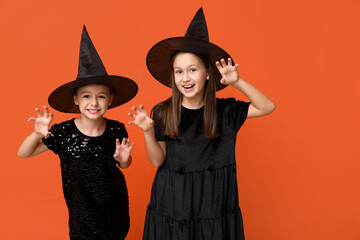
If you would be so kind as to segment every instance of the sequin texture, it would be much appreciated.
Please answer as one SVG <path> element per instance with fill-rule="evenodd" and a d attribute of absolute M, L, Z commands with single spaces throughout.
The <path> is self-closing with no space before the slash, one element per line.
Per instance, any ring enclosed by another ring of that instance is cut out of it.
<path fill-rule="evenodd" d="M 128 194 L 125 179 L 123 174 L 117 166 L 117 162 L 113 157 L 115 150 L 115 142 L 116 138 L 122 139 L 128 137 L 124 124 L 117 121 L 106 119 L 106 127 L 105 131 L 101 136 L 95 137 L 90 137 L 83 134 L 77 129 L 73 119 L 51 126 L 49 137 L 41 139 L 45 145 L 60 157 L 61 170 L 64 195 L 69 212 L 69 220 L 70 238 L 78 240 L 102 239 L 106 240 L 117 239 L 124 239 L 128 232 L 129 226 Z"/>

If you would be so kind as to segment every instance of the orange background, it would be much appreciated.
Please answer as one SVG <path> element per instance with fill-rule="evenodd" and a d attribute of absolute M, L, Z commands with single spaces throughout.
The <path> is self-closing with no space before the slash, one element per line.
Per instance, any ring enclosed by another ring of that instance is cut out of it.
<path fill-rule="evenodd" d="M 138 95 L 130 102 L 107 113 L 106 117 L 120 120 L 125 123 L 131 140 L 135 142 L 132 167 L 123 171 L 126 176 L 130 196 L 131 228 L 127 239 L 141 239 L 146 207 L 149 200 L 152 181 L 156 170 L 146 157 L 142 133 L 137 127 L 126 124 L 131 119 L 127 115 L 132 105 L 144 104 L 148 110 L 156 103 L 170 96 L 171 91 L 153 79 L 146 68 L 145 59 L 148 50 L 157 42 L 167 37 L 182 36 L 198 7 L 203 6 L 211 40 L 225 49 L 239 65 L 240 75 L 265 93 L 275 102 L 277 109 L 270 116 L 248 120 L 239 133 L 236 147 L 240 204 L 243 212 L 246 240 L 318 240 L 360 239 L 360 179 L 359 128 L 360 32 L 360 3 L 356 0 L 305 0 L 299 1 L 277 0 L 253 0 L 202 1 L 196 0 L 168 1 L 96 1 L 0 0 L 0 38 L 1 100 L 3 112 L 1 116 L 0 187 L 0 240 L 22 239 L 47 240 L 68 239 L 68 213 L 62 193 L 59 158 L 49 151 L 31 159 L 20 159 L 15 153 L 25 137 L 33 131 L 33 124 L 25 121 L 35 114 L 34 108 L 43 106 L 53 89 L 76 78 L 81 30 L 85 24 L 109 74 L 126 76 L 135 80 L 139 86 Z M 218 93 L 218 97 L 233 97 L 245 99 L 242 94 L 229 87 Z M 57 112 L 51 109 L 55 116 L 53 123 L 64 121 L 74 116 Z"/>

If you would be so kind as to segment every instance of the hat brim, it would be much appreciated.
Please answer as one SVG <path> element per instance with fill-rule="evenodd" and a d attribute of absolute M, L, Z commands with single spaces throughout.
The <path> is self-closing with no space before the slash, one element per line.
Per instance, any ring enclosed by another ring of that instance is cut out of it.
<path fill-rule="evenodd" d="M 172 66 L 170 65 L 170 61 L 176 53 L 181 52 L 188 52 L 192 53 L 199 54 L 208 59 L 213 69 L 215 75 L 216 85 L 216 90 L 219 91 L 227 86 L 220 83 L 222 77 L 215 64 L 215 62 L 223 58 L 223 59 L 227 60 L 230 56 L 226 51 L 214 44 L 204 40 L 186 37 L 175 37 L 163 40 L 158 43 L 151 48 L 147 55 L 146 61 L 148 69 L 154 78 L 166 86 L 171 88 L 171 80 Z"/>
<path fill-rule="evenodd" d="M 68 113 L 80 113 L 78 106 L 74 102 L 73 95 L 77 89 L 83 86 L 91 84 L 101 84 L 106 85 L 112 88 L 115 93 L 112 103 L 108 108 L 108 109 L 116 107 L 125 103 L 132 99 L 137 93 L 138 87 L 136 83 L 130 79 L 125 77 L 109 75 L 108 76 L 90 77 L 89 78 L 77 79 L 73 81 L 63 85 L 54 90 L 49 96 L 48 101 L 51 107 L 61 112 Z"/>

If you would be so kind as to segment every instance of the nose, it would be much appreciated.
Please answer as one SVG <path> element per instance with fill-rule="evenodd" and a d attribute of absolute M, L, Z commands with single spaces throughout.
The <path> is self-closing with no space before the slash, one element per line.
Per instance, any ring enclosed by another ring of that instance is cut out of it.
<path fill-rule="evenodd" d="M 98 102 L 97 98 L 95 97 L 94 96 L 91 100 L 91 105 L 96 106 L 97 106 Z"/>
<path fill-rule="evenodd" d="M 185 71 L 183 74 L 183 82 L 187 82 L 191 79 L 190 78 L 189 74 Z"/>

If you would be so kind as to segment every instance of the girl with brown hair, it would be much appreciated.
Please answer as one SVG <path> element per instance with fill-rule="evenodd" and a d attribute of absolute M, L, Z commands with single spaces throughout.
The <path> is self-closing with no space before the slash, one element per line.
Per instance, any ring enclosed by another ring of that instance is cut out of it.
<path fill-rule="evenodd" d="M 271 113 L 276 106 L 262 93 L 239 76 L 237 70 L 238 64 L 233 65 L 232 60 L 226 52 L 217 46 L 209 42 L 206 24 L 202 9 L 200 9 L 192 21 L 185 36 L 166 39 L 156 44 L 149 52 L 147 58 L 147 65 L 150 72 L 158 81 L 172 88 L 172 96 L 154 107 L 150 118 L 143 106 L 133 108 L 134 112 L 128 114 L 135 119 L 129 122 L 138 126 L 143 132 L 148 157 L 151 163 L 158 168 L 153 184 L 150 201 L 147 210 L 143 239 L 159 239 L 176 240 L 181 239 L 212 240 L 231 239 L 235 240 L 244 239 L 242 216 L 239 206 L 236 172 L 235 149 L 236 135 L 246 118 L 263 116 Z M 240 91 L 251 101 L 249 102 L 238 101 L 233 98 L 221 99 L 216 98 L 216 91 L 220 90 L 229 85 Z"/>

